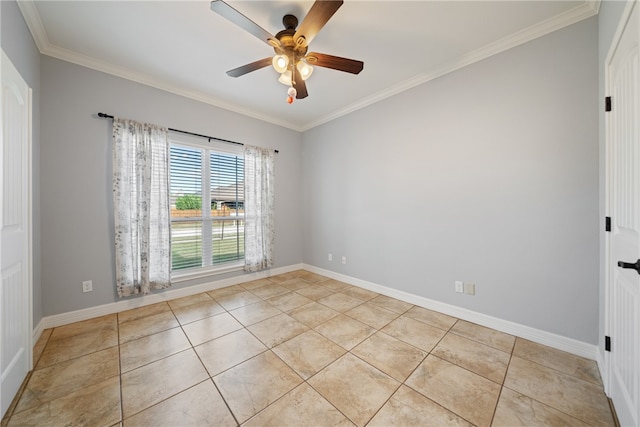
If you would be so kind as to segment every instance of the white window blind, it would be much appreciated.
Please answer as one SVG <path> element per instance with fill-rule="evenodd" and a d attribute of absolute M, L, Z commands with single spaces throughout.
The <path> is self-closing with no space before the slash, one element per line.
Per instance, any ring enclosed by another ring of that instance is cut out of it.
<path fill-rule="evenodd" d="M 242 154 L 220 149 L 196 147 L 172 141 L 170 149 L 170 191 L 172 240 L 171 245 L 173 271 L 188 271 L 211 268 L 244 260 L 244 160 Z"/>

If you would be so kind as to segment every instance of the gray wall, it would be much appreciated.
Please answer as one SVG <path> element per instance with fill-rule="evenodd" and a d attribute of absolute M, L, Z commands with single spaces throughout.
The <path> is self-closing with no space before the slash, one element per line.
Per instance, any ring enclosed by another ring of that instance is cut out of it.
<path fill-rule="evenodd" d="M 1 33 L 0 37 L 2 48 L 25 80 L 33 92 L 33 104 L 32 115 L 33 123 L 32 138 L 33 198 L 32 202 L 33 212 L 33 237 L 32 241 L 33 253 L 33 316 L 34 326 L 42 319 L 41 278 L 40 199 L 40 99 L 40 55 L 15 0 L 0 1 Z"/>
<path fill-rule="evenodd" d="M 598 42 L 599 50 L 598 59 L 599 81 L 599 146 L 600 160 L 599 164 L 600 178 L 599 182 L 600 196 L 599 200 L 600 214 L 600 276 L 599 299 L 600 303 L 599 318 L 599 346 L 603 360 L 605 328 L 606 301 L 605 296 L 605 273 L 604 269 L 605 257 L 605 243 L 604 218 L 606 214 L 605 205 L 605 180 L 606 174 L 605 163 L 606 159 L 605 150 L 605 123 L 604 98 L 609 94 L 605 94 L 605 64 L 607 55 L 622 14 L 628 2 L 607 0 L 601 2 L 598 19 L 599 29 L 599 38 Z"/>
<path fill-rule="evenodd" d="M 598 54 L 598 21 L 593 17 L 485 60 L 303 133 L 304 262 L 368 281 L 593 344 L 598 342 Z M 476 283 L 476 296 L 454 293 L 454 280 Z M 341 255 L 347 256 L 347 265 L 340 264 Z M 335 255 L 332 262 L 327 261 L 327 252 Z"/>
<path fill-rule="evenodd" d="M 117 301 L 115 290 L 112 185 L 111 121 L 95 117 L 99 111 L 123 117 L 280 150 L 276 158 L 276 234 L 275 267 L 286 266 L 302 262 L 300 193 L 301 189 L 301 137 L 300 133 L 129 81 L 52 58 L 43 56 L 41 60 L 42 92 L 42 140 L 41 185 L 43 213 L 42 218 L 42 264 L 44 315 L 51 315 Z M 81 293 L 82 280 L 93 280 L 93 293 Z M 209 281 L 202 280 L 174 284 L 173 289 Z M 216 278 L 230 277 L 231 273 Z"/>

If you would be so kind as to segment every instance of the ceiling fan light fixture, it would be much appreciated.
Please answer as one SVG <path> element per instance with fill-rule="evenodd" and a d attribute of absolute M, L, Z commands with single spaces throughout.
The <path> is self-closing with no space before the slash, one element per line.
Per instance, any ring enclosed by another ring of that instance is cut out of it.
<path fill-rule="evenodd" d="M 306 81 L 311 75 L 313 72 L 313 67 L 303 60 L 299 60 L 296 66 L 299 72 L 302 79 Z"/>
<path fill-rule="evenodd" d="M 290 70 L 287 70 L 282 73 L 281 74 L 278 80 L 281 83 L 285 85 L 290 86 L 292 85 L 292 74 Z"/>
<path fill-rule="evenodd" d="M 289 58 L 285 55 L 276 55 L 273 57 L 272 64 L 274 69 L 279 73 L 283 73 L 287 70 L 289 63 Z"/>

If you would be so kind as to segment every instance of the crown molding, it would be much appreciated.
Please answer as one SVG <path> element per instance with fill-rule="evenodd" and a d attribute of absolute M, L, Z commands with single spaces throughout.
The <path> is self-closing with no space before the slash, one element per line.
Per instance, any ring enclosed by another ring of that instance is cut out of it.
<path fill-rule="evenodd" d="M 309 130 L 315 127 L 400 93 L 472 64 L 520 45 L 565 27 L 581 21 L 595 15 L 599 12 L 600 0 L 586 2 L 567 11 L 508 36 L 462 56 L 429 73 L 419 74 L 405 81 L 385 89 L 359 101 L 309 123 L 303 126 L 303 131 Z"/>
<path fill-rule="evenodd" d="M 590 0 L 563 13 L 536 24 L 460 57 L 431 72 L 419 74 L 405 81 L 387 88 L 361 100 L 305 124 L 298 126 L 275 117 L 262 114 L 248 108 L 222 101 L 213 96 L 209 96 L 138 72 L 52 45 L 49 40 L 38 12 L 33 0 L 21 0 L 17 3 L 28 27 L 41 54 L 49 56 L 139 83 L 224 109 L 299 132 L 306 131 L 405 91 L 472 64 L 598 14 L 601 0 Z"/>
<path fill-rule="evenodd" d="M 42 53 L 51 47 L 43 24 L 34 2 L 30 0 L 18 1 L 16 2 L 30 31 L 36 45 L 40 52 Z"/>
<path fill-rule="evenodd" d="M 88 68 L 149 86 L 158 89 L 233 112 L 300 132 L 301 129 L 290 123 L 276 118 L 258 113 L 253 110 L 245 108 L 235 104 L 225 102 L 201 92 L 187 89 L 181 86 L 171 84 L 163 80 L 152 77 L 145 73 L 138 72 L 84 55 L 76 52 L 50 45 L 50 46 L 43 54 Z"/>
<path fill-rule="evenodd" d="M 17 2 L 27 25 L 41 54 L 49 56 L 88 68 L 139 83 L 194 100 L 273 124 L 300 132 L 302 128 L 285 121 L 269 116 L 258 113 L 253 110 L 245 108 L 235 104 L 225 102 L 197 91 L 189 90 L 181 86 L 171 84 L 161 79 L 154 78 L 145 73 L 138 72 L 84 55 L 67 49 L 61 48 L 50 43 L 43 24 L 34 2 L 30 0 L 22 0 Z"/>

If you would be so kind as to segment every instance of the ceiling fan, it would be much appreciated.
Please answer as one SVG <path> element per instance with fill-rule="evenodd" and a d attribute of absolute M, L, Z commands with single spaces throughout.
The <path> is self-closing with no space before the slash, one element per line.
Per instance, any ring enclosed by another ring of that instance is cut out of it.
<path fill-rule="evenodd" d="M 288 14 L 283 17 L 283 24 L 285 28 L 274 36 L 222 0 L 212 0 L 210 9 L 263 41 L 273 48 L 275 52 L 275 56 L 262 59 L 228 71 L 227 74 L 232 77 L 238 77 L 265 67 L 272 65 L 281 75 L 278 80 L 282 83 L 289 86 L 287 102 L 292 103 L 294 98 L 299 99 L 307 98 L 308 94 L 305 82 L 313 71 L 313 66 L 318 66 L 359 75 L 365 64 L 361 61 L 315 52 L 308 52 L 308 45 L 329 20 L 342 5 L 344 0 L 317 0 L 298 27 L 298 20 L 295 16 Z"/>

